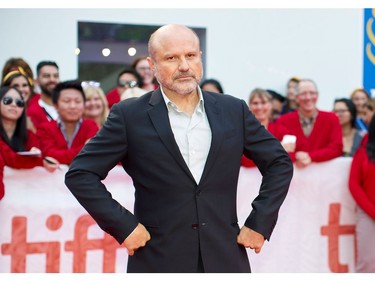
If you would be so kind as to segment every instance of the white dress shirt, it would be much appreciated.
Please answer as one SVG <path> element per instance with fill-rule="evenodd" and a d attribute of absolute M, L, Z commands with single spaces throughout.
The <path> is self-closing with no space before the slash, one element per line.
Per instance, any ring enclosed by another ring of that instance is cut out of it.
<path fill-rule="evenodd" d="M 57 110 L 56 109 L 53 105 L 50 105 L 46 103 L 41 99 L 40 100 L 39 98 L 38 103 L 45 111 L 47 115 L 47 118 L 49 121 L 52 117 L 53 120 L 57 120 L 58 114 Z"/>
<path fill-rule="evenodd" d="M 168 110 L 168 114 L 174 137 L 182 155 L 196 182 L 198 184 L 201 178 L 210 148 L 212 136 L 210 127 L 205 110 L 203 96 L 199 87 L 198 86 L 199 101 L 191 117 L 187 114 L 178 109 L 178 107 L 171 101 L 168 98 L 164 93 L 161 87 L 161 91 Z"/>

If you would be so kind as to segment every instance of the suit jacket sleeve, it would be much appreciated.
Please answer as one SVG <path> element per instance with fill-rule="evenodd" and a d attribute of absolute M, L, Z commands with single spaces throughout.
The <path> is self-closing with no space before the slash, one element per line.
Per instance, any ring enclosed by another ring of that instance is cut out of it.
<path fill-rule="evenodd" d="M 121 244 L 137 225 L 138 221 L 135 216 L 116 201 L 101 181 L 105 178 L 110 170 L 123 159 L 127 153 L 127 140 L 125 119 L 117 103 L 113 107 L 103 128 L 88 142 L 74 159 L 71 164 L 65 178 L 65 184 L 80 203 L 87 211 L 104 231 L 110 234 Z"/>
<path fill-rule="evenodd" d="M 258 196 L 252 201 L 252 211 L 245 222 L 246 226 L 262 234 L 268 241 L 276 224 L 279 210 L 287 194 L 293 174 L 293 165 L 289 155 L 282 146 L 280 142 L 258 122 L 249 110 L 244 109 L 245 121 L 244 148 L 244 155 L 253 160 L 263 177 Z M 245 101 L 243 106 L 247 108 Z"/>

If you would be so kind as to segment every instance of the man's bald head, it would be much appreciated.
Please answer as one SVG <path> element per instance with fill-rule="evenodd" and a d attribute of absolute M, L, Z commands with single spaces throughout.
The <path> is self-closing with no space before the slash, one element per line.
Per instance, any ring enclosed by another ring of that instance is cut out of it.
<path fill-rule="evenodd" d="M 154 32 L 150 37 L 148 44 L 148 50 L 150 58 L 153 60 L 155 59 L 155 51 L 159 45 L 167 40 L 174 40 L 172 39 L 176 37 L 179 36 L 185 37 L 183 36 L 190 36 L 194 37 L 197 41 L 198 47 L 200 43 L 198 35 L 191 29 L 183 25 L 177 24 L 169 24 L 161 27 Z"/>
<path fill-rule="evenodd" d="M 197 89 L 203 74 L 203 69 L 201 57 L 201 53 L 199 43 L 199 39 L 195 32 L 186 26 L 174 24 L 170 24 L 161 27 L 152 34 L 149 41 L 149 56 L 147 59 L 156 78 L 164 92 L 171 97 L 177 95 L 182 95 L 197 94 Z"/>

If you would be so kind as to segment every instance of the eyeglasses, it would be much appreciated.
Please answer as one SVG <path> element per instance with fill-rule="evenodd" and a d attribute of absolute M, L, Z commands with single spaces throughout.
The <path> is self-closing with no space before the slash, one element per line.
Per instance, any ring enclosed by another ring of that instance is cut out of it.
<path fill-rule="evenodd" d="M 137 86 L 137 81 L 132 80 L 132 81 L 131 81 L 122 80 L 118 81 L 118 86 L 120 87 L 124 87 L 129 86 L 127 87 L 133 88 Z"/>
<path fill-rule="evenodd" d="M 13 103 L 14 100 L 16 105 L 16 106 L 20 108 L 23 108 L 25 104 L 23 100 L 19 98 L 13 99 L 12 97 L 8 96 L 2 99 L 3 104 L 5 105 L 9 105 Z"/>
<path fill-rule="evenodd" d="M 338 114 L 342 114 L 350 110 L 346 109 L 337 109 L 339 110 L 334 110 L 334 112 Z"/>
<path fill-rule="evenodd" d="M 100 87 L 101 83 L 96 81 L 82 81 L 81 84 L 82 88 L 87 88 L 88 86 L 92 86 L 97 88 Z"/>
<path fill-rule="evenodd" d="M 305 91 L 307 92 L 302 92 L 297 94 L 297 96 L 306 97 L 308 95 L 312 96 L 316 96 L 318 93 L 315 91 Z"/>

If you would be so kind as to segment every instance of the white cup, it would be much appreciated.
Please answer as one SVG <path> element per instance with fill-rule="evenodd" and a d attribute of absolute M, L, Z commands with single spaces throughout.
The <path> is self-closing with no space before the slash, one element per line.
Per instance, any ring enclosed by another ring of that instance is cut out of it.
<path fill-rule="evenodd" d="M 282 140 L 282 143 L 296 143 L 296 136 L 294 135 L 285 135 Z"/>
<path fill-rule="evenodd" d="M 285 135 L 282 140 L 281 143 L 284 148 L 288 153 L 295 152 L 296 144 L 296 136 L 294 135 Z"/>

